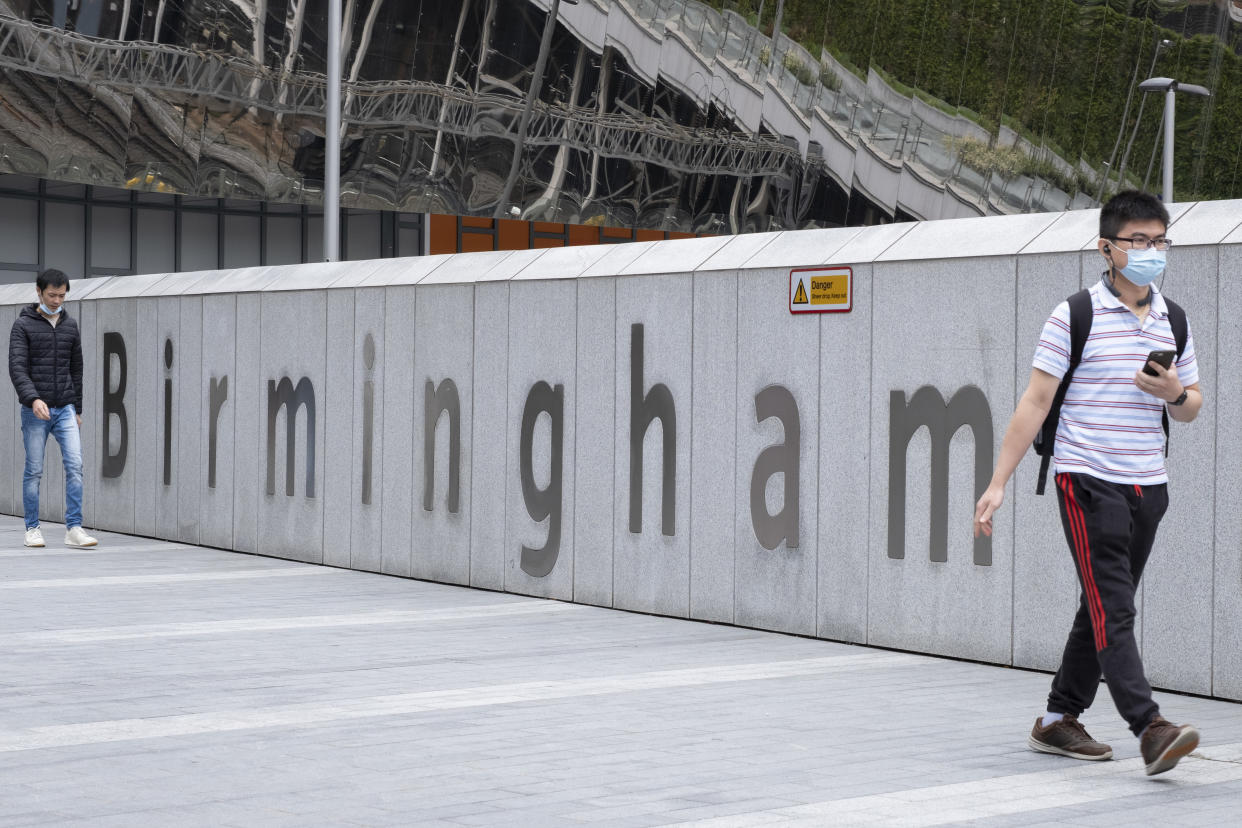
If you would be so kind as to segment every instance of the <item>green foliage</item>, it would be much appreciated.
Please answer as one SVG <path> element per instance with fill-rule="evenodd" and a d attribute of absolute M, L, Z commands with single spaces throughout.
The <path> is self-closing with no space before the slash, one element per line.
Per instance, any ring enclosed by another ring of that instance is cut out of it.
<path fill-rule="evenodd" d="M 861 80 L 867 81 L 867 73 L 861 69 L 846 56 L 843 53 L 829 45 L 827 45 L 822 48 L 829 52 L 838 63 Z"/>
<path fill-rule="evenodd" d="M 1128 114 L 1124 106 L 1137 67 L 1140 81 L 1151 65 L 1155 41 L 1167 37 L 1172 45 L 1160 54 L 1152 73 L 1208 87 L 1215 94 L 1211 101 L 1183 96 L 1178 99 L 1175 166 L 1176 200 L 1242 197 L 1242 172 L 1238 160 L 1242 142 L 1242 56 L 1242 41 L 1234 34 L 1229 45 L 1210 35 L 1184 36 L 1159 24 L 1168 14 L 1194 13 L 1185 0 L 786 0 L 782 28 L 798 42 L 822 45 L 851 70 L 866 66 L 881 70 L 892 85 L 950 113 L 971 116 L 992 133 L 1003 122 L 1036 145 L 1048 147 L 1072 164 L 1082 159 L 1097 169 L 1111 157 L 1120 131 L 1123 149 L 1135 126 L 1141 94 L 1136 88 Z M 1161 104 L 1156 95 L 1148 97 L 1127 170 L 1143 177 L 1158 137 Z M 716 0 L 713 5 L 754 13 L 759 0 Z M 765 0 L 763 26 L 770 27 L 778 0 Z M 1066 190 L 1093 189 L 1089 181 L 1073 180 Z M 1150 187 L 1159 187 L 1159 158 Z"/>
<path fill-rule="evenodd" d="M 807 86 L 813 85 L 817 79 L 816 74 L 795 54 L 791 52 L 787 52 L 782 59 L 782 64 L 787 71 L 794 76 L 800 84 Z"/>
<path fill-rule="evenodd" d="M 1080 172 L 1069 174 L 1050 160 L 1033 158 L 1017 147 L 992 145 L 973 137 L 944 136 L 942 140 L 947 151 L 956 157 L 965 165 L 984 175 L 991 173 L 1006 178 L 1021 175 L 1045 180 L 1072 196 L 1081 191 L 1093 192 L 1091 178 Z"/>
<path fill-rule="evenodd" d="M 825 88 L 835 92 L 840 91 L 843 84 L 841 79 L 828 65 L 820 64 L 819 83 Z"/>
<path fill-rule="evenodd" d="M 971 137 L 944 136 L 944 142 L 947 150 L 954 154 L 967 166 L 983 174 L 994 173 L 1007 178 L 1023 172 L 1029 159 L 1023 152 L 1013 147 L 992 146 L 978 139 Z"/>

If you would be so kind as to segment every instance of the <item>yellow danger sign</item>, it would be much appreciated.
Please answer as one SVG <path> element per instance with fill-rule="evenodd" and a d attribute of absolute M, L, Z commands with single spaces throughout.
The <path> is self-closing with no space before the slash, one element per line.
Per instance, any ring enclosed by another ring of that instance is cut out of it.
<path fill-rule="evenodd" d="M 847 302 L 849 298 L 849 275 L 835 274 L 811 278 L 811 304 L 818 305 L 828 304 L 837 305 Z"/>
<path fill-rule="evenodd" d="M 830 267 L 796 268 L 790 271 L 789 311 L 794 314 L 806 313 L 849 312 L 852 308 L 852 268 L 843 266 Z"/>

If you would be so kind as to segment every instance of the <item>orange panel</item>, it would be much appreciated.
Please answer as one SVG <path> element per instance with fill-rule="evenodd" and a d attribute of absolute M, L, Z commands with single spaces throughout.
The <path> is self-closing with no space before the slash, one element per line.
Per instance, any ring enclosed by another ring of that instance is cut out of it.
<path fill-rule="evenodd" d="M 494 220 L 486 217 L 464 216 L 460 218 L 462 231 L 461 236 L 461 252 L 473 252 L 492 251 L 499 248 L 496 242 L 496 234 L 492 231 L 495 226 Z M 471 228 L 475 228 L 490 232 L 472 232 Z"/>
<path fill-rule="evenodd" d="M 599 229 L 601 240 L 630 241 L 634 241 L 634 230 L 625 228 L 603 227 Z"/>
<path fill-rule="evenodd" d="M 535 222 L 533 226 L 533 233 L 555 234 L 562 237 L 566 234 L 566 225 L 561 223 Z M 566 246 L 566 241 L 562 238 L 552 238 L 535 236 L 532 241 L 532 247 L 540 249 Z"/>
<path fill-rule="evenodd" d="M 487 217 L 465 216 L 460 218 L 462 230 L 460 251 L 458 247 L 458 217 L 431 213 L 428 218 L 428 245 L 430 254 L 527 249 L 532 243 L 532 223 L 508 219 L 497 221 Z M 557 238 L 535 237 L 532 244 L 536 249 L 597 244 L 611 242 L 647 241 L 696 238 L 693 233 L 570 224 L 547 222 L 534 222 L 533 232 L 561 235 L 567 235 L 567 241 Z M 490 231 L 494 227 L 499 227 L 495 234 L 472 232 L 473 229 Z"/>
<path fill-rule="evenodd" d="M 598 227 L 593 226 L 568 224 L 569 242 L 569 246 L 590 245 L 598 244 L 600 240 L 600 231 Z"/>
<path fill-rule="evenodd" d="M 449 254 L 458 252 L 456 234 L 456 217 L 442 214 L 430 214 L 429 219 L 428 247 L 431 255 Z"/>
<path fill-rule="evenodd" d="M 461 252 L 477 252 L 492 251 L 496 249 L 495 245 L 495 241 L 490 233 L 485 233 L 463 232 L 461 242 Z"/>
<path fill-rule="evenodd" d="M 517 220 L 499 220 L 499 236 L 496 250 L 521 250 L 529 248 L 529 222 Z"/>

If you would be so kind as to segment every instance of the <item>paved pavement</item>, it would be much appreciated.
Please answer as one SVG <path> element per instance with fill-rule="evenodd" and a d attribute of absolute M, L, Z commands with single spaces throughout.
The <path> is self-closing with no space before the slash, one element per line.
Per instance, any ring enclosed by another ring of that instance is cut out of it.
<path fill-rule="evenodd" d="M 1024 739 L 1046 693 L 1047 675 L 299 564 L 103 533 L 97 551 L 67 550 L 60 527 L 46 526 L 47 550 L 22 549 L 20 521 L 0 516 L 0 826 L 52 824 L 110 826 L 426 825 L 637 826 L 691 823 L 706 825 L 1242 825 L 1242 704 L 1162 694 L 1166 714 L 1198 724 L 1206 736 L 1201 749 L 1164 777 L 1144 777 L 1137 747 L 1101 690 L 1100 705 L 1085 720 L 1095 736 L 1114 744 L 1114 762 L 1086 763 L 1029 752 Z"/>

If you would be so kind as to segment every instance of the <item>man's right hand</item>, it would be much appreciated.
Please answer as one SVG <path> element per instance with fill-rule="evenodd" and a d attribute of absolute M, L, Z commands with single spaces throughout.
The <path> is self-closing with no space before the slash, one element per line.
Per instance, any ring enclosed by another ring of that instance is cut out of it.
<path fill-rule="evenodd" d="M 45 402 L 41 400 L 35 400 L 32 406 L 32 410 L 35 416 L 41 420 L 50 420 L 51 418 L 49 410 Z"/>
<path fill-rule="evenodd" d="M 973 526 L 974 537 L 978 537 L 981 531 L 990 538 L 993 530 L 992 517 L 1002 504 L 1004 499 L 1004 487 L 989 486 L 977 503 Z"/>

